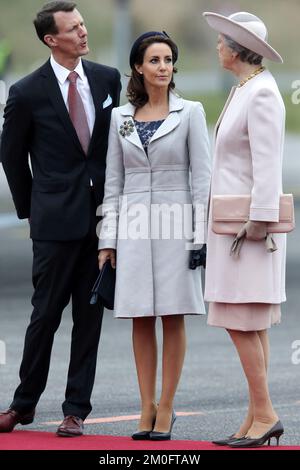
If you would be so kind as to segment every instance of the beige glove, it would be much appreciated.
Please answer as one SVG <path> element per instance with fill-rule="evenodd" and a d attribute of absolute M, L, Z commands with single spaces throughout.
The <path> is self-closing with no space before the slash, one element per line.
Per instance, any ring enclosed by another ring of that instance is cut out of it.
<path fill-rule="evenodd" d="M 246 239 L 254 241 L 264 240 L 266 238 L 267 234 L 267 223 L 263 221 L 254 221 L 248 220 L 237 235 L 237 238 L 241 238 L 245 236 Z"/>
<path fill-rule="evenodd" d="M 244 240 L 246 239 L 252 241 L 256 241 L 265 240 L 266 250 L 271 253 L 277 250 L 277 247 L 272 235 L 267 233 L 267 223 L 262 221 L 247 221 L 235 238 L 231 247 L 230 254 L 238 259 Z"/>

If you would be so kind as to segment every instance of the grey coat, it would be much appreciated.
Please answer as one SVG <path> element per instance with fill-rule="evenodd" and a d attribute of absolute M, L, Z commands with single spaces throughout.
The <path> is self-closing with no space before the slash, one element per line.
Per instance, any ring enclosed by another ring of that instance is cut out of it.
<path fill-rule="evenodd" d="M 201 103 L 186 101 L 170 92 L 169 107 L 169 115 L 150 140 L 147 157 L 134 126 L 124 132 L 124 122 L 133 122 L 135 108 L 130 103 L 114 109 L 112 113 L 107 161 L 104 203 L 102 213 L 104 217 L 100 232 L 99 249 L 116 248 L 117 263 L 115 304 L 115 316 L 126 318 L 142 316 L 157 316 L 175 314 L 205 314 L 201 283 L 200 269 L 192 270 L 188 269 L 189 249 L 206 241 L 206 217 L 210 183 L 211 167 L 209 152 L 209 142 L 204 111 Z"/>

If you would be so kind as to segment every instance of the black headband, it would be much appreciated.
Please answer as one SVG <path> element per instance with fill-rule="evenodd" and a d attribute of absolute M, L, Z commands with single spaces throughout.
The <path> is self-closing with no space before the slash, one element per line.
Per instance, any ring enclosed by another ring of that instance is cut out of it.
<path fill-rule="evenodd" d="M 140 45 L 142 41 L 150 37 L 156 36 L 160 36 L 163 38 L 170 38 L 166 32 L 165 31 L 161 32 L 153 31 L 148 32 L 144 33 L 136 39 L 131 49 L 130 55 L 129 59 L 130 67 L 133 68 L 135 63 L 136 63 L 136 58 Z M 173 63 L 177 62 L 178 56 L 178 50 L 176 46 L 174 51 L 172 51 L 173 59 Z"/>

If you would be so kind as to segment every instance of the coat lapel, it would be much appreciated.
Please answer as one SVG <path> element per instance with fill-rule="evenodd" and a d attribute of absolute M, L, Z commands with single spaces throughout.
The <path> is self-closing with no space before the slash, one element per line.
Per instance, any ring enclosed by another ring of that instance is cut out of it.
<path fill-rule="evenodd" d="M 144 149 L 137 131 L 136 127 L 134 125 L 134 130 L 129 136 L 125 136 L 126 140 L 127 140 L 139 148 L 144 152 Z"/>
<path fill-rule="evenodd" d="M 105 88 L 99 79 L 99 74 L 95 75 L 93 67 L 88 61 L 82 60 L 83 67 L 88 80 L 93 100 L 95 108 L 95 121 L 89 147 L 89 153 L 97 139 L 98 135 L 101 129 L 100 120 L 100 116 L 102 111 L 101 106 L 107 95 Z"/>
<path fill-rule="evenodd" d="M 128 103 L 120 109 L 122 115 L 124 119 L 122 122 L 122 124 L 127 121 L 129 120 L 134 121 L 135 107 L 130 103 Z M 134 131 L 127 136 L 126 134 L 125 139 L 142 150 L 144 154 L 145 152 L 135 126 L 134 127 Z"/>
<path fill-rule="evenodd" d="M 168 116 L 160 126 L 150 140 L 149 144 L 150 144 L 156 140 L 168 134 L 169 133 L 179 125 L 180 121 L 180 119 L 177 112 L 173 112 L 168 114 Z"/>
<path fill-rule="evenodd" d="M 154 141 L 166 135 L 172 131 L 178 126 L 180 122 L 180 118 L 178 112 L 183 109 L 184 105 L 183 99 L 172 92 L 170 92 L 169 97 L 169 115 L 161 125 L 150 140 L 150 145 Z"/>
<path fill-rule="evenodd" d="M 235 86 L 234 85 L 231 89 L 231 90 L 225 104 L 223 109 L 219 117 L 215 126 L 214 133 L 214 138 L 215 140 L 218 132 L 218 130 L 220 125 L 226 111 L 232 99 L 237 87 Z"/>
<path fill-rule="evenodd" d="M 75 129 L 70 119 L 69 114 L 63 99 L 56 77 L 52 68 L 49 61 L 41 68 L 41 73 L 44 79 L 44 84 L 45 90 L 48 95 L 51 102 L 57 114 L 61 120 L 67 132 L 71 137 L 78 148 L 83 152 L 82 148 Z"/>

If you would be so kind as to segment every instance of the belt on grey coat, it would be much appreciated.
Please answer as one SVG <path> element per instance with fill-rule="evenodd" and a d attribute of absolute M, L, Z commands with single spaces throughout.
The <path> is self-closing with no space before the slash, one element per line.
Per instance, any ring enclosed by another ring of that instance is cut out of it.
<path fill-rule="evenodd" d="M 124 195 L 133 192 L 156 191 L 190 191 L 189 176 L 189 168 L 182 165 L 163 165 L 150 168 L 144 168 L 140 167 L 134 168 L 127 168 L 125 172 Z"/>

